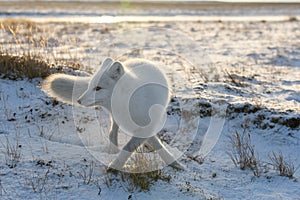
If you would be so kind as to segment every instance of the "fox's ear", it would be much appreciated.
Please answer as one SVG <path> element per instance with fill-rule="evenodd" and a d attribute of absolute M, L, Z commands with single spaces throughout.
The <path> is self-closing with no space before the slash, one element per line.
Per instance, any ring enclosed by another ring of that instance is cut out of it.
<path fill-rule="evenodd" d="M 124 73 L 124 69 L 123 65 L 119 62 L 114 62 L 107 70 L 110 77 L 116 80 L 118 80 Z"/>
<path fill-rule="evenodd" d="M 102 63 L 101 68 L 106 68 L 110 66 L 113 62 L 113 59 L 109 57 L 105 59 Z"/>

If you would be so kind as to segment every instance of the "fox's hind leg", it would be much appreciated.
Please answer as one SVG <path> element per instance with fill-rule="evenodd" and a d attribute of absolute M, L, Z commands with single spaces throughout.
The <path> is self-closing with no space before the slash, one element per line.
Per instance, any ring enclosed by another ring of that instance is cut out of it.
<path fill-rule="evenodd" d="M 119 152 L 118 145 L 118 133 L 119 127 L 113 119 L 113 122 L 111 130 L 109 134 L 109 152 L 113 154 L 117 153 Z"/>
<path fill-rule="evenodd" d="M 147 143 L 153 147 L 158 153 L 162 159 L 163 159 L 166 164 L 171 166 L 172 167 L 177 169 L 184 170 L 184 166 L 183 166 L 178 162 L 176 160 L 172 154 L 168 151 L 160 140 L 155 136 L 153 136 L 147 140 Z"/>

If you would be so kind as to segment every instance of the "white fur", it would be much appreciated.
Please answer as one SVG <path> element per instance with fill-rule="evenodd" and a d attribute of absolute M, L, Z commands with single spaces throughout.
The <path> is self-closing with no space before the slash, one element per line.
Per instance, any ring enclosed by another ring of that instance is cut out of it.
<path fill-rule="evenodd" d="M 67 75 L 59 74 L 52 75 L 47 78 L 43 87 L 45 92 L 61 101 L 75 104 L 75 99 L 78 99 L 78 103 L 84 106 L 92 106 L 99 105 L 104 107 L 112 113 L 112 94 L 118 82 L 123 75 L 127 75 L 129 78 L 125 85 L 121 88 L 119 96 L 122 97 L 122 90 L 126 91 L 126 88 L 142 79 L 148 78 L 149 74 L 135 74 L 133 69 L 139 66 L 152 67 L 156 76 L 160 76 L 166 86 L 168 85 L 167 80 L 159 70 L 155 71 L 156 66 L 152 63 L 143 59 L 132 59 L 123 63 L 107 58 L 97 72 L 90 77 L 76 77 Z M 131 106 L 132 120 L 141 125 L 142 126 L 149 123 L 149 108 L 155 104 L 160 104 L 162 107 L 162 113 L 164 113 L 169 101 L 170 95 L 167 89 L 159 89 L 159 87 L 147 87 L 138 93 L 134 99 Z M 111 163 L 110 168 L 121 169 L 134 150 L 141 145 L 146 142 L 151 145 L 154 149 L 159 150 L 158 153 L 166 163 L 176 168 L 183 169 L 180 163 L 177 162 L 155 135 L 158 133 L 148 133 L 151 135 L 147 138 L 141 138 L 133 136 L 129 142 L 125 145 L 115 161 Z M 120 123 L 126 120 L 121 118 L 117 123 L 113 115 L 113 124 L 109 136 L 112 146 L 118 147 L 117 136 Z"/>
<path fill-rule="evenodd" d="M 81 96 L 83 92 L 87 90 L 91 77 L 79 77 L 70 75 L 62 74 L 55 74 L 48 76 L 45 80 L 42 86 L 43 91 L 47 93 L 50 96 L 55 98 L 60 101 L 65 103 L 72 104 L 77 103 L 77 99 Z M 76 82 L 76 88 L 74 87 Z M 76 102 L 73 101 L 76 100 Z"/>

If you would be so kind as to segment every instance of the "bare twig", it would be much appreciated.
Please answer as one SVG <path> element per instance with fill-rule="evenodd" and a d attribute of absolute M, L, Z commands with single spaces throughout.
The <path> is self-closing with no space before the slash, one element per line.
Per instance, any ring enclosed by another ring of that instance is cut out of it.
<path fill-rule="evenodd" d="M 271 163 L 274 168 L 279 172 L 280 176 L 285 176 L 291 178 L 293 178 L 293 176 L 296 170 L 293 162 L 285 160 L 283 155 L 282 152 L 276 153 L 274 151 L 269 155 L 269 159 L 270 159 L 272 163 Z"/>
<path fill-rule="evenodd" d="M 235 166 L 239 166 L 240 169 L 245 170 L 246 168 L 250 168 L 253 172 L 255 176 L 260 176 L 259 163 L 259 159 L 256 157 L 255 152 L 254 146 L 251 141 L 251 137 L 250 133 L 247 133 L 247 124 L 245 124 L 243 133 L 241 135 L 237 132 L 236 132 L 230 137 L 230 141 L 232 149 L 232 150 L 229 154 Z"/>

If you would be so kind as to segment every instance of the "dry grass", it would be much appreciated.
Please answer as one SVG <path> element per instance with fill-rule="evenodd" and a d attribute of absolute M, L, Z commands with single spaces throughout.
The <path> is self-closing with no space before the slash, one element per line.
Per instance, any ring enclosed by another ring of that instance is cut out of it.
<path fill-rule="evenodd" d="M 139 147 L 136 152 L 129 161 L 130 164 L 125 167 L 125 172 L 120 172 L 120 177 L 121 183 L 125 191 L 129 192 L 140 191 L 149 191 L 151 186 L 155 183 L 160 180 L 167 182 L 170 182 L 171 176 L 164 173 L 159 167 L 160 161 L 158 155 L 145 153 L 150 151 L 143 147 Z M 113 178 L 117 180 L 117 176 Z M 112 180 L 107 181 L 111 182 Z M 111 184 L 106 184 L 109 185 Z"/>
<path fill-rule="evenodd" d="M 294 16 L 290 16 L 288 21 L 292 22 L 297 21 L 298 21 L 298 18 Z"/>
<path fill-rule="evenodd" d="M 122 184 L 125 190 L 129 192 L 140 191 L 149 191 L 151 186 L 152 185 L 156 182 L 160 180 L 170 183 L 171 177 L 170 175 L 163 174 L 165 173 L 161 170 L 156 170 L 154 171 L 142 173 L 127 173 L 125 172 L 121 173 L 121 176 Z"/>
<path fill-rule="evenodd" d="M 84 168 L 81 168 L 81 171 L 77 173 L 79 174 L 79 175 L 82 179 L 84 184 L 88 184 L 87 185 L 91 183 L 93 180 L 94 173 L 95 169 L 95 165 L 93 161 L 91 163 Z"/>
<path fill-rule="evenodd" d="M 13 143 L 7 136 L 4 144 L 1 140 L 1 144 L 3 149 L 2 151 L 5 156 L 6 165 L 10 168 L 12 168 L 16 167 L 18 162 L 20 162 L 21 158 L 21 146 L 19 143 L 19 138 L 17 135 Z"/>
<path fill-rule="evenodd" d="M 31 177 L 25 180 L 25 185 L 26 185 L 31 188 L 34 192 L 41 193 L 42 193 L 46 192 L 48 185 L 49 187 L 48 181 L 49 183 L 50 168 L 48 168 L 42 173 L 34 171 L 31 175 Z"/>
<path fill-rule="evenodd" d="M 290 161 L 287 161 L 284 157 L 282 153 L 283 152 L 276 153 L 273 151 L 269 156 L 272 165 L 275 169 L 275 170 L 279 172 L 280 176 L 287 176 L 285 177 L 293 178 L 294 174 L 296 170 L 295 169 L 294 163 Z"/>
<path fill-rule="evenodd" d="M 162 170 L 159 169 L 159 164 L 160 159 L 159 159 L 157 154 L 155 153 L 152 154 L 146 153 L 150 151 L 144 146 L 142 146 L 137 149 L 135 154 L 134 154 L 129 162 L 131 161 L 131 163 L 127 168 L 126 170 L 131 172 L 130 173 L 126 172 L 122 172 L 121 174 L 121 178 L 123 185 L 123 186 L 128 192 L 132 192 L 137 190 L 140 191 L 149 191 L 152 184 L 153 184 L 159 180 L 164 180 L 162 181 L 170 182 L 171 177 L 167 175 L 164 174 Z"/>
<path fill-rule="evenodd" d="M 69 62 L 62 60 L 56 61 L 55 63 L 51 63 L 46 57 L 46 59 L 34 54 L 29 52 L 25 53 L 20 53 L 17 55 L 13 55 L 7 52 L 8 51 L 4 52 L 0 50 L 0 74 L 2 78 L 8 78 L 14 80 L 21 78 L 27 78 L 31 79 L 39 77 L 44 78 L 54 73 L 64 72 L 64 70 L 69 69 L 76 70 L 80 68 L 80 64 L 75 62 Z"/>
<path fill-rule="evenodd" d="M 252 170 L 255 176 L 260 176 L 259 164 L 259 160 L 256 156 L 255 154 L 255 150 L 254 146 L 251 141 L 251 137 L 250 133 L 247 133 L 247 124 L 244 125 L 244 130 L 242 134 L 236 132 L 231 136 L 230 137 L 230 141 L 232 150 L 229 154 L 234 164 L 240 168 L 242 170 L 244 170 L 248 168 Z"/>
<path fill-rule="evenodd" d="M 17 79 L 26 77 L 30 79 L 38 77 L 42 77 L 43 78 L 53 73 L 60 72 L 68 68 L 75 69 L 80 69 L 81 64 L 75 61 L 74 62 L 63 60 L 65 59 L 57 58 L 51 52 L 48 42 L 48 35 L 43 28 L 39 28 L 39 24 L 27 20 L 17 19 L 9 19 L 1 22 L 0 25 L 1 30 L 7 34 L 6 42 L 0 46 L 0 73 L 3 78 Z"/>
<path fill-rule="evenodd" d="M 0 51 L 0 73 L 2 74 L 3 78 L 9 78 L 13 79 L 20 78 L 24 78 L 26 77 L 30 79 L 38 77 L 42 77 L 43 78 L 51 74 L 52 71 L 54 71 L 53 67 L 50 66 L 47 61 L 45 61 L 37 56 L 32 54 L 28 52 L 27 54 L 25 53 L 21 55 L 12 55 L 7 52 Z"/>
<path fill-rule="evenodd" d="M 33 30 L 37 30 L 38 28 L 38 24 L 34 22 L 28 20 L 20 19 L 5 19 L 7 20 L 3 20 L 0 24 L 2 30 L 4 31 L 8 31 L 15 35 L 16 34 L 20 31 L 18 30 L 20 30 L 25 28 L 32 31 Z"/>

